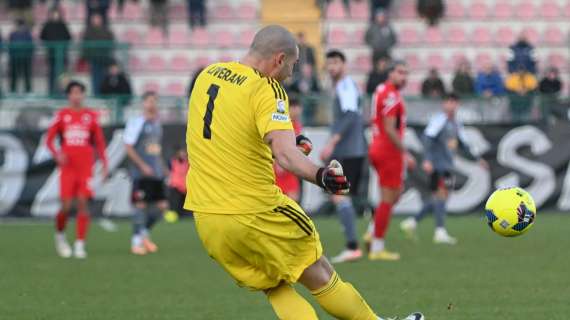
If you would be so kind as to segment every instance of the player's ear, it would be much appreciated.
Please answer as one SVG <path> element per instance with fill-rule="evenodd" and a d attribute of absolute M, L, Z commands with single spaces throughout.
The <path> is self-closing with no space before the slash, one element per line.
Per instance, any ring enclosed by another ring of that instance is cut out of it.
<path fill-rule="evenodd" d="M 279 52 L 276 56 L 276 61 L 275 61 L 277 66 L 282 67 L 285 63 L 286 56 L 284 52 Z"/>

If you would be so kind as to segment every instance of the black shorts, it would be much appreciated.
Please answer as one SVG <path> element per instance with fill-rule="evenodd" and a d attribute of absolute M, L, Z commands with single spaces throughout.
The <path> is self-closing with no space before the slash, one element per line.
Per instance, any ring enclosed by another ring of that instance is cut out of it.
<path fill-rule="evenodd" d="M 447 190 L 452 190 L 454 187 L 455 182 L 455 178 L 453 174 L 449 171 L 433 171 L 431 175 L 430 176 L 430 190 L 433 191 L 437 191 L 438 189 L 443 187 Z"/>
<path fill-rule="evenodd" d="M 140 202 L 150 203 L 155 202 L 166 200 L 166 192 L 164 182 L 162 179 L 155 178 L 149 177 L 144 177 L 133 180 L 132 196 L 131 198 L 133 203 Z"/>
<path fill-rule="evenodd" d="M 359 157 L 355 158 L 351 158 L 337 159 L 342 165 L 344 174 L 347 178 L 350 183 L 350 195 L 354 196 L 358 195 L 359 187 L 361 183 L 362 174 L 363 166 L 365 158 L 363 157 Z"/>

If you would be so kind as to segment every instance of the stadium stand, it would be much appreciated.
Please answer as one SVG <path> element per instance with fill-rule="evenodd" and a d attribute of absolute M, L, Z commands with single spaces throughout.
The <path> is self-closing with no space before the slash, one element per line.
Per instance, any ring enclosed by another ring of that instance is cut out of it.
<path fill-rule="evenodd" d="M 398 34 L 399 42 L 395 48 L 393 55 L 407 60 L 415 71 L 411 76 L 410 83 L 418 83 L 430 67 L 438 67 L 446 84 L 450 83 L 457 57 L 465 57 L 472 63 L 475 72 L 486 61 L 493 61 L 502 72 L 506 72 L 506 62 L 509 53 L 508 46 L 512 45 L 523 30 L 535 48 L 535 57 L 538 62 L 538 74 L 552 65 L 560 67 L 562 79 L 567 79 L 570 74 L 568 42 L 570 35 L 570 26 L 567 22 L 570 15 L 570 5 L 567 1 L 549 0 L 532 1 L 522 0 L 507 1 L 495 0 L 470 0 L 446 1 L 446 14 L 443 20 L 435 27 L 428 28 L 425 22 L 417 17 L 414 0 L 393 1 L 390 15 L 392 24 Z M 330 42 L 325 45 L 329 48 L 336 47 L 346 51 L 353 75 L 359 84 L 364 85 L 365 75 L 362 71 L 361 61 L 363 56 L 370 55 L 369 50 L 362 41 L 359 46 L 347 41 L 339 41 L 339 32 L 345 31 L 349 40 L 353 34 L 359 34 L 368 27 L 368 19 L 345 14 L 340 0 L 334 0 L 328 8 L 326 21 L 324 25 Z M 406 88 L 407 95 L 418 95 L 418 86 L 411 85 Z"/>
<path fill-rule="evenodd" d="M 148 26 L 148 1 L 127 2 L 121 14 L 113 4 L 109 13 L 111 26 L 119 42 L 129 44 L 129 49 L 116 55 L 130 78 L 135 94 L 141 95 L 144 90 L 151 88 L 158 90 L 160 94 L 185 96 L 191 76 L 198 69 L 214 61 L 236 59 L 244 54 L 259 26 L 268 23 L 280 23 L 294 32 L 303 31 L 308 41 L 315 47 L 318 67 L 322 66 L 323 49 L 338 48 L 346 52 L 351 73 L 364 90 L 367 75 L 371 68 L 371 51 L 363 40 L 370 18 L 370 10 L 366 0 L 352 0 L 347 11 L 340 0 L 332 0 L 322 14 L 311 0 L 224 0 L 208 1 L 208 26 L 190 30 L 187 19 L 186 0 L 171 0 L 169 10 L 169 32 L 166 36 L 161 30 Z M 510 52 L 509 48 L 524 30 L 535 49 L 534 56 L 540 77 L 549 66 L 557 66 L 565 83 L 564 93 L 568 92 L 568 79 L 570 75 L 568 42 L 570 35 L 570 2 L 559 0 L 515 0 L 506 2 L 498 0 L 468 0 L 446 1 L 446 14 L 438 25 L 430 27 L 416 14 L 415 0 L 394 1 L 390 10 L 390 18 L 399 40 L 392 53 L 396 58 L 404 58 L 413 70 L 405 94 L 418 96 L 421 82 L 431 67 L 438 68 L 445 83 L 449 86 L 458 62 L 465 59 L 471 63 L 473 75 L 489 61 L 497 65 L 502 74 L 506 74 Z M 75 1 L 63 0 L 61 3 L 75 41 L 81 38 L 86 17 L 84 3 Z M 34 94 L 41 95 L 47 92 L 46 75 L 48 71 L 46 51 L 38 48 L 34 57 Z M 85 80 L 89 78 L 87 65 L 79 61 L 79 51 L 76 47 L 70 53 L 70 75 Z M 34 8 L 35 25 L 32 33 L 38 39 L 40 27 L 47 17 L 48 5 L 38 3 Z M 8 13 L 4 11 L 0 13 L 0 32 L 5 40 L 14 25 Z M 2 55 L 2 77 L 8 77 L 6 51 Z M 3 81 L 5 90 L 7 81 Z"/>
<path fill-rule="evenodd" d="M 136 94 L 142 94 L 143 90 L 151 88 L 165 94 L 184 95 L 192 73 L 197 69 L 212 61 L 236 59 L 244 53 L 260 23 L 260 10 L 261 0 L 232 0 L 208 1 L 208 24 L 206 28 L 200 28 L 190 31 L 187 21 L 186 0 L 171 0 L 169 14 L 170 24 L 168 37 L 160 30 L 149 26 L 147 17 L 148 1 L 126 2 L 122 16 L 118 12 L 115 1 L 110 9 L 111 27 L 120 42 L 124 42 L 132 45 L 125 59 L 119 58 L 130 76 Z M 85 6 L 83 2 L 62 0 L 61 5 L 75 41 L 79 40 L 85 23 Z M 35 25 L 33 31 L 36 41 L 42 24 L 47 19 L 48 5 L 38 3 L 34 8 Z M 47 91 L 45 67 L 34 69 L 34 91 L 40 94 Z M 0 31 L 4 40 L 13 27 L 13 21 L 7 13 L 3 12 L 0 16 Z M 70 66 L 74 66 L 73 76 L 86 80 L 88 76 L 86 68 L 77 68 L 78 52 L 71 52 L 71 60 Z M 36 49 L 35 65 L 45 65 L 45 51 Z M 3 77 L 7 77 L 6 73 L 4 68 Z"/>

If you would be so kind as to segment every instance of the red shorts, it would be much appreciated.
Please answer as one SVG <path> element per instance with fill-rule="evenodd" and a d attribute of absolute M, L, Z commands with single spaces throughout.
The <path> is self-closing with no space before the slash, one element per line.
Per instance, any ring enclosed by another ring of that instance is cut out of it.
<path fill-rule="evenodd" d="M 76 168 L 67 166 L 60 167 L 60 198 L 65 200 L 74 198 L 79 197 L 88 199 L 92 197 L 91 183 L 92 173 L 92 166 L 88 170 L 83 168 L 81 169 Z"/>
<path fill-rule="evenodd" d="M 384 152 L 373 151 L 371 147 L 369 154 L 370 163 L 375 169 L 379 177 L 379 183 L 381 187 L 392 188 L 394 189 L 403 187 L 404 177 L 404 161 L 402 153 L 398 152 Z"/>

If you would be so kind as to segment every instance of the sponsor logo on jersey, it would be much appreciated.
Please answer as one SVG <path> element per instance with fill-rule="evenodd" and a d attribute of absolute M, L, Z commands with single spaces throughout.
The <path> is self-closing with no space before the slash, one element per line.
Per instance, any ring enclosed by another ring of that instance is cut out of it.
<path fill-rule="evenodd" d="M 91 120 L 91 115 L 87 114 L 84 114 L 82 117 L 82 121 L 84 124 L 88 124 Z"/>
<path fill-rule="evenodd" d="M 272 116 L 272 121 L 281 122 L 289 122 L 289 116 L 285 114 L 279 113 L 273 113 Z"/>

